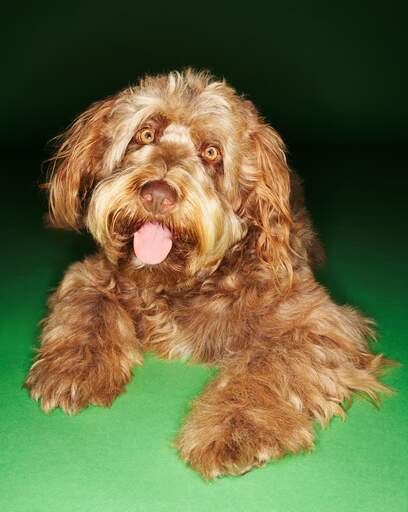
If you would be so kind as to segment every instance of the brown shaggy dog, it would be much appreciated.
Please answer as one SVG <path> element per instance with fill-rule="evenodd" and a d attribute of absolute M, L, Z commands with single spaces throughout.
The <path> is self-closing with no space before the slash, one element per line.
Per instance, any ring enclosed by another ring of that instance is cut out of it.
<path fill-rule="evenodd" d="M 142 365 L 144 351 L 153 350 L 162 358 L 184 358 L 217 366 L 220 373 L 196 401 L 176 442 L 182 458 L 209 480 L 223 474 L 240 474 L 270 459 L 313 448 L 313 420 L 325 425 L 333 415 L 345 415 L 341 404 L 357 391 L 374 398 L 388 389 L 376 379 L 385 359 L 371 354 L 366 340 L 373 335 L 371 322 L 349 307 L 337 306 L 314 278 L 311 267 L 322 254 L 303 203 L 299 183 L 286 164 L 284 144 L 277 133 L 261 119 L 251 102 L 241 97 L 223 81 L 215 81 L 209 74 L 188 71 L 143 79 L 138 85 L 91 106 L 63 135 L 52 165 L 49 183 L 50 222 L 56 227 L 88 230 L 101 247 L 99 253 L 71 266 L 49 302 L 50 312 L 44 322 L 39 353 L 25 383 L 44 411 L 59 407 L 71 414 L 90 404 L 109 406 L 126 387 L 135 365 Z"/>

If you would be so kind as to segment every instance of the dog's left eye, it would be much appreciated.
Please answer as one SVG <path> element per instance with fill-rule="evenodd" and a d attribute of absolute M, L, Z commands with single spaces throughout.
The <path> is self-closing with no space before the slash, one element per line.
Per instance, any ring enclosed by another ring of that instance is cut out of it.
<path fill-rule="evenodd" d="M 207 145 L 201 152 L 201 157 L 205 160 L 210 163 L 216 163 L 220 161 L 221 157 L 221 153 L 219 149 L 216 146 L 212 145 Z"/>
<path fill-rule="evenodd" d="M 143 145 L 147 145 L 153 143 L 155 139 L 155 130 L 152 128 L 144 128 L 139 130 L 136 134 L 135 138 L 137 143 Z"/>

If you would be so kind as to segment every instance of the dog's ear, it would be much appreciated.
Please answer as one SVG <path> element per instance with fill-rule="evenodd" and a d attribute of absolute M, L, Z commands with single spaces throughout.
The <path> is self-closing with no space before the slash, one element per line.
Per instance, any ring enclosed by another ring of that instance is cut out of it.
<path fill-rule="evenodd" d="M 258 117 L 255 108 L 251 103 L 247 101 L 251 119 L 249 135 L 251 145 L 253 150 L 252 159 L 255 186 L 249 196 L 247 203 L 247 214 L 251 224 L 256 226 L 259 230 L 256 246 L 257 253 L 262 259 L 271 264 L 276 275 L 286 274 L 291 279 L 292 273 L 289 239 L 292 221 L 290 203 L 290 173 L 286 160 L 284 143 L 276 131 Z"/>
<path fill-rule="evenodd" d="M 82 227 L 82 211 L 83 203 L 96 178 L 102 167 L 103 157 L 107 143 L 105 129 L 108 117 L 113 105 L 113 99 L 108 99 L 94 103 L 91 107 L 78 117 L 74 123 L 60 136 L 55 139 L 59 146 L 54 156 L 50 160 L 50 170 L 48 182 L 45 187 L 49 189 L 49 210 L 48 221 L 53 227 L 69 228 L 77 230 Z"/>

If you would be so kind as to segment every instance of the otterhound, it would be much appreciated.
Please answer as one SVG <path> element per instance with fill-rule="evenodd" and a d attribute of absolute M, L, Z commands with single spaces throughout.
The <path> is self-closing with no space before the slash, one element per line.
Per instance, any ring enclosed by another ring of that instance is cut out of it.
<path fill-rule="evenodd" d="M 371 322 L 350 307 L 335 305 L 324 288 L 316 282 L 311 268 L 323 255 L 303 204 L 299 180 L 287 166 L 285 147 L 279 135 L 258 114 L 253 104 L 210 75 L 189 70 L 143 79 L 138 85 L 90 106 L 61 137 L 49 177 L 49 222 L 56 227 L 88 230 L 99 245 L 99 253 L 71 266 L 49 302 L 49 313 L 43 324 L 40 349 L 25 384 L 45 412 L 58 407 L 71 414 L 90 404 L 109 407 L 130 381 L 133 367 L 142 364 L 144 351 L 153 351 L 164 359 L 182 358 L 219 367 L 219 373 L 195 403 L 175 443 L 182 458 L 209 480 L 223 474 L 240 474 L 273 458 L 313 448 L 313 420 L 325 425 L 333 415 L 344 415 L 342 403 L 358 391 L 374 399 L 388 389 L 377 380 L 385 358 L 371 354 L 366 341 L 373 335 Z"/>

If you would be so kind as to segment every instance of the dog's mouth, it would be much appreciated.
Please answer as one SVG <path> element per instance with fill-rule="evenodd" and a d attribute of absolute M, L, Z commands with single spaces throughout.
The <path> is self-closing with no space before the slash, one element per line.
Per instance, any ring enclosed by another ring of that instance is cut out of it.
<path fill-rule="evenodd" d="M 154 265 L 162 263 L 166 259 L 172 248 L 173 244 L 173 239 L 171 231 L 165 226 L 157 222 L 146 222 L 139 227 L 133 236 L 133 249 L 136 256 L 139 260 L 146 264 Z"/>

